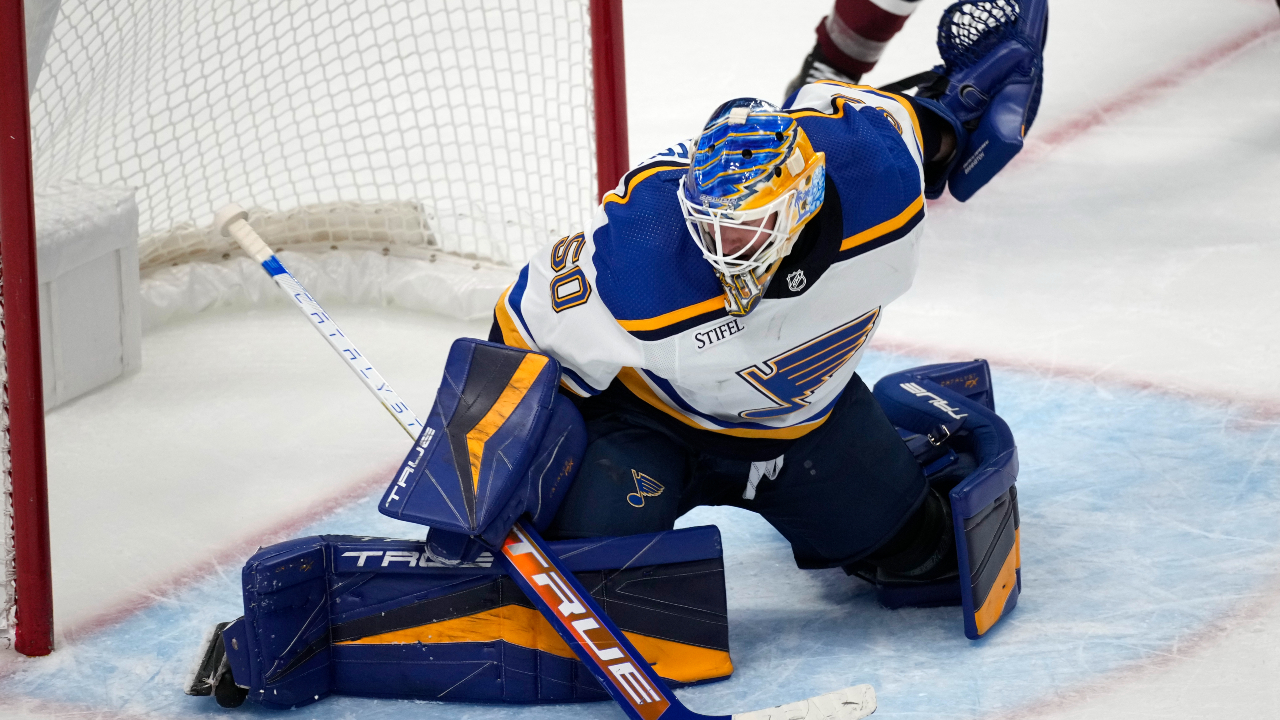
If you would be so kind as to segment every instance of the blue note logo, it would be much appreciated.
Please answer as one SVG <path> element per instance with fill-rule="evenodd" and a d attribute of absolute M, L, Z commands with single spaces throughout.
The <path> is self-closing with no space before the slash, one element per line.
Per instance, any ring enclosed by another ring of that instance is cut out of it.
<path fill-rule="evenodd" d="M 815 392 L 855 355 L 869 337 L 878 317 L 879 307 L 856 319 L 760 364 L 741 370 L 737 374 L 773 403 L 770 407 L 740 412 L 739 416 L 745 419 L 764 419 L 790 414 L 808 406 L 808 398 Z"/>
<path fill-rule="evenodd" d="M 627 500 L 630 505 L 639 508 L 645 506 L 645 497 L 656 497 L 662 494 L 665 488 L 662 484 L 645 474 L 632 469 L 631 472 L 636 485 L 636 492 L 627 495 Z"/>

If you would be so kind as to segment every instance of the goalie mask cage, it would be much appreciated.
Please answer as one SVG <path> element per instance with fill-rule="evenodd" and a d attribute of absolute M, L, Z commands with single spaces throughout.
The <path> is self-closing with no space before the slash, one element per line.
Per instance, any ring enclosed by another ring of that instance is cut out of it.
<path fill-rule="evenodd" d="M 274 230 L 263 234 L 272 247 L 375 248 L 385 254 L 415 256 L 441 252 L 500 266 L 519 267 L 544 243 L 587 226 L 598 197 L 614 186 L 628 167 L 621 0 L 61 0 L 51 29 L 34 44 L 45 47 L 27 112 L 10 112 L 19 94 L 26 107 L 26 79 L 14 61 L 23 59 L 22 0 L 0 0 L 5 9 L 0 47 L 5 121 L 29 125 L 31 156 L 10 171 L 7 147 L 2 187 L 5 254 L 0 260 L 8 389 L 6 469 L 3 570 L 0 604 L 0 638 L 13 634 L 19 651 L 39 655 L 52 644 L 40 389 L 31 182 L 43 192 L 74 192 L 78 184 L 134 187 L 139 220 L 141 270 L 196 260 L 220 261 L 239 251 L 209 228 L 214 208 L 235 200 Z M 19 467 L 18 440 L 31 445 L 31 468 Z M 35 404 L 21 415 L 15 399 L 18 389 Z M 24 534 L 32 526 L 44 534 L 43 545 Z M 11 258 L 11 234 L 26 247 Z M 11 289 L 32 297 L 16 301 Z M 19 348 L 36 359 L 20 360 Z"/>

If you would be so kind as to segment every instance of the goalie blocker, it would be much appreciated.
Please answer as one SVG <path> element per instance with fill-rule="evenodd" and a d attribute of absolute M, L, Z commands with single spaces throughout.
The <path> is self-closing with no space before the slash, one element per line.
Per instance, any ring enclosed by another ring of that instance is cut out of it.
<path fill-rule="evenodd" d="M 497 550 L 515 522 L 527 511 L 539 533 L 547 528 L 576 473 L 586 445 L 586 432 L 580 413 L 570 400 L 559 393 L 560 363 L 546 355 L 463 337 L 454 342 L 447 359 L 440 388 L 420 435 L 383 497 L 378 509 L 387 516 L 429 526 L 427 553 L 440 563 L 471 561 L 486 549 Z"/>

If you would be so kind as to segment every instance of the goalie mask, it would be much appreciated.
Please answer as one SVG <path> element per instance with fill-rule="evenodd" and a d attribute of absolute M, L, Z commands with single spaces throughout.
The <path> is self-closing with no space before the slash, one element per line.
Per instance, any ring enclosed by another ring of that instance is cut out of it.
<path fill-rule="evenodd" d="M 825 153 L 815 153 L 804 132 L 793 118 L 766 101 L 744 97 L 724 103 L 713 114 L 701 134 L 687 174 L 682 178 L 678 195 L 686 225 L 705 258 L 710 262 L 726 291 L 726 308 L 731 315 L 744 316 L 752 311 L 805 225 L 822 205 L 825 185 Z"/>

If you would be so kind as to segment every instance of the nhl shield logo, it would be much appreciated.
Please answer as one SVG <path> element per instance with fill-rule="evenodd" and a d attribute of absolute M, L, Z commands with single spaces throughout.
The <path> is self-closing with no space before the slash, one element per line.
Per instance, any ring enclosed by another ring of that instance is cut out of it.
<path fill-rule="evenodd" d="M 798 269 L 786 275 L 786 280 L 788 289 L 793 292 L 797 292 L 803 289 L 807 281 L 802 269 Z"/>

